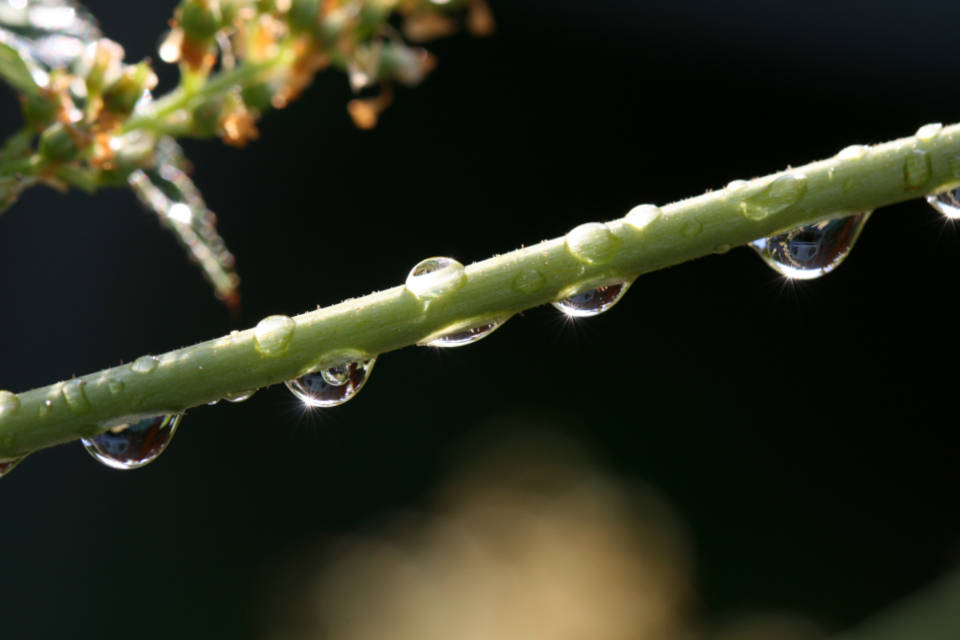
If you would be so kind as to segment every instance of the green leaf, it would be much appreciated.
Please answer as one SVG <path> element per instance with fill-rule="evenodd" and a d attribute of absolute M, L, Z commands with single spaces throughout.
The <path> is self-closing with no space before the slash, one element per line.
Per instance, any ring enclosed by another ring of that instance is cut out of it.
<path fill-rule="evenodd" d="M 39 88 L 32 76 L 29 67 L 17 50 L 0 42 L 0 76 L 15 89 L 26 94 L 36 94 Z"/>

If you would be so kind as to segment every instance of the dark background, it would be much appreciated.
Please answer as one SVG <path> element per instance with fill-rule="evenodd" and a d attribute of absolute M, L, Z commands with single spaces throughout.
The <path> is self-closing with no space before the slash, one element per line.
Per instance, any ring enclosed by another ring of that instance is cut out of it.
<path fill-rule="evenodd" d="M 550 308 L 531 310 L 476 346 L 449 352 L 410 348 L 381 357 L 369 385 L 353 403 L 303 418 L 284 388 L 265 389 L 245 403 L 193 409 L 164 457 L 140 472 L 120 473 L 95 464 L 77 444 L 37 453 L 0 482 L 0 630 L 3 637 L 255 637 L 263 633 L 257 602 L 267 566 L 305 541 L 362 528 L 394 509 L 417 504 L 446 476 L 452 455 L 493 424 L 533 420 L 573 436 L 623 479 L 651 484 L 673 505 L 695 540 L 700 615 L 708 619 L 755 607 L 796 611 L 839 631 L 926 585 L 955 565 L 960 550 L 955 402 L 958 347 L 953 332 L 960 230 L 916 200 L 877 212 L 847 263 L 821 281 L 787 285 L 746 248 L 643 276 L 612 313 L 566 326 Z M 957 120 L 960 6 L 955 2 L 775 2 L 504 0 L 493 3 L 500 30 L 490 40 L 458 36 L 429 45 L 441 64 L 421 87 L 403 91 L 372 133 L 354 129 L 343 107 L 350 96 L 344 76 L 326 72 L 300 101 L 262 121 L 261 139 L 240 152 L 213 141 L 184 143 L 199 183 L 238 262 L 243 282 L 244 328 L 273 313 L 292 314 L 401 282 L 412 264 L 429 255 L 451 255 L 465 263 L 561 234 L 580 222 L 617 218 L 638 202 L 664 203 L 832 154 L 847 145 L 910 135 L 925 122 Z M 124 191 L 64 195 L 38 187 L 0 218 L 0 388 L 20 391 L 220 335 L 236 326 L 171 236 Z M 120 3 L 88 2 L 107 35 L 123 43 L 131 60 L 149 55 L 175 2 Z M 12 132 L 19 121 L 12 93 L 3 89 L 0 134 Z"/>

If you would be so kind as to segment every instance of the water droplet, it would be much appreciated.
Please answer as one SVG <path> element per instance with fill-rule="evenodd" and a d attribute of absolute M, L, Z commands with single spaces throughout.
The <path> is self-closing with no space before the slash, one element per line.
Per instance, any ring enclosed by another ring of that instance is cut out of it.
<path fill-rule="evenodd" d="M 255 328 L 254 337 L 255 348 L 262 354 L 269 357 L 280 357 L 287 351 L 295 329 L 295 323 L 292 318 L 282 315 L 273 315 L 265 318 L 259 322 Z"/>
<path fill-rule="evenodd" d="M 737 179 L 730 182 L 725 186 L 725 190 L 730 193 L 735 193 L 740 191 L 744 189 L 749 183 L 745 180 Z"/>
<path fill-rule="evenodd" d="M 183 413 L 149 417 L 135 422 L 114 427 L 89 439 L 82 439 L 83 444 L 88 453 L 104 465 L 123 470 L 139 468 L 158 458 L 168 445 L 181 421 Z"/>
<path fill-rule="evenodd" d="M 915 135 L 918 140 L 922 142 L 929 142 L 935 139 L 939 135 L 943 128 L 943 123 L 932 123 L 924 125 L 918 129 Z"/>
<path fill-rule="evenodd" d="M 343 404 L 355 396 L 367 381 L 377 358 L 346 362 L 330 367 L 326 367 L 285 383 L 292 393 L 308 407 L 330 407 Z"/>
<path fill-rule="evenodd" d="M 576 227 L 567 233 L 565 240 L 566 247 L 569 253 L 580 262 L 590 265 L 598 265 L 607 263 L 613 258 L 617 251 L 621 242 L 606 225 L 599 223 L 587 223 Z"/>
<path fill-rule="evenodd" d="M 91 406 L 85 392 L 85 384 L 84 380 L 74 379 L 62 384 L 61 393 L 69 409 L 75 413 L 84 413 L 90 410 Z"/>
<path fill-rule="evenodd" d="M 632 226 L 635 230 L 642 230 L 662 216 L 662 211 L 659 207 L 648 204 L 643 204 L 635 207 L 628 212 L 625 217 L 626 222 Z"/>
<path fill-rule="evenodd" d="M 494 331 L 504 324 L 507 318 L 500 320 L 492 320 L 460 327 L 442 332 L 438 335 L 429 337 L 421 343 L 421 346 L 437 347 L 444 348 L 459 347 L 476 342 L 488 336 Z"/>
<path fill-rule="evenodd" d="M 446 257 L 433 257 L 421 261 L 409 272 L 405 284 L 406 288 L 419 299 L 433 300 L 442 297 L 459 289 L 467 281 L 463 265 L 454 259 Z"/>
<path fill-rule="evenodd" d="M 39 408 L 37 413 L 39 417 L 43 417 L 47 416 L 50 412 L 53 404 L 52 400 L 48 399 L 43 402 Z"/>
<path fill-rule="evenodd" d="M 0 418 L 16 413 L 20 406 L 20 401 L 16 394 L 5 390 L 0 390 Z"/>
<path fill-rule="evenodd" d="M 224 399 L 232 403 L 240 403 L 246 401 L 256 393 L 256 389 L 252 390 L 244 391 L 241 392 L 229 393 L 224 396 Z"/>
<path fill-rule="evenodd" d="M 158 364 L 158 357 L 147 355 L 137 358 L 131 365 L 131 370 L 137 373 L 144 374 L 148 374 L 154 371 Z"/>
<path fill-rule="evenodd" d="M 960 188 L 955 189 L 927 196 L 927 202 L 937 211 L 946 217 L 951 219 L 960 220 Z"/>
<path fill-rule="evenodd" d="M 760 220 L 784 210 L 800 201 L 806 193 L 807 187 L 807 180 L 805 175 L 801 173 L 792 173 L 778 177 L 763 190 L 749 197 L 740 203 L 740 209 L 744 216 L 752 220 Z"/>
<path fill-rule="evenodd" d="M 703 226 L 699 220 L 695 219 L 685 221 L 681 228 L 681 233 L 684 237 L 691 238 L 697 236 L 702 232 Z"/>
<path fill-rule="evenodd" d="M 818 222 L 754 241 L 751 245 L 768 265 L 780 273 L 792 279 L 806 280 L 816 278 L 831 272 L 848 256 L 870 214 L 867 212 L 851 216 Z"/>
<path fill-rule="evenodd" d="M 863 157 L 868 151 L 868 147 L 861 145 L 851 145 L 846 147 L 839 152 L 836 157 L 839 159 L 857 159 Z"/>
<path fill-rule="evenodd" d="M 109 390 L 111 394 L 117 394 L 123 391 L 125 387 L 124 381 L 113 379 L 107 379 L 107 385 Z"/>
<path fill-rule="evenodd" d="M 554 307 L 571 317 L 590 317 L 598 315 L 606 311 L 617 303 L 630 286 L 631 282 L 622 282 L 603 285 L 585 290 L 552 303 Z"/>
<path fill-rule="evenodd" d="M 529 295 L 541 289 L 546 283 L 546 278 L 541 272 L 535 269 L 527 269 L 517 275 L 512 284 L 513 288 L 521 293 Z"/>
<path fill-rule="evenodd" d="M 0 461 L 0 478 L 5 476 L 25 458 L 25 456 L 16 459 Z"/>
<path fill-rule="evenodd" d="M 932 174 L 932 168 L 931 159 L 929 153 L 925 151 L 916 149 L 907 155 L 904 165 L 904 181 L 908 190 L 912 190 L 919 189 L 925 186 L 930 179 Z"/>

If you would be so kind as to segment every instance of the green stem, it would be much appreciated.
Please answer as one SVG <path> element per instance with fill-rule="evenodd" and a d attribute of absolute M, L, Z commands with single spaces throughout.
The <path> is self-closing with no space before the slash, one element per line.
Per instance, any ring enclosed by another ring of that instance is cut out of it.
<path fill-rule="evenodd" d="M 121 366 L 12 396 L 0 391 L 0 459 L 17 457 L 41 448 L 95 434 L 139 416 L 182 411 L 240 391 L 262 387 L 295 378 L 323 364 L 376 355 L 418 343 L 442 330 L 503 317 L 568 296 L 583 288 L 616 281 L 630 281 L 641 274 L 748 243 L 757 238 L 822 219 L 866 211 L 960 185 L 960 124 L 927 135 L 898 140 L 761 178 L 665 206 L 661 214 L 641 229 L 623 219 L 586 228 L 576 235 L 580 251 L 574 253 L 562 237 L 467 266 L 465 283 L 457 290 L 425 304 L 403 285 L 298 316 L 289 323 L 293 329 L 285 348 L 258 349 L 254 329 L 166 353 L 150 373 L 138 373 L 132 365 Z"/>

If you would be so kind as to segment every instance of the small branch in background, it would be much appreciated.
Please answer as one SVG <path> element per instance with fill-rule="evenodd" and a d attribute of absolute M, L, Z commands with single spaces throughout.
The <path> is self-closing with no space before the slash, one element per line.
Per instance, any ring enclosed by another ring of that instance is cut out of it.
<path fill-rule="evenodd" d="M 394 84 L 418 85 L 436 64 L 427 50 L 408 45 L 389 22 L 399 14 L 406 31 L 422 41 L 453 33 L 462 21 L 476 35 L 489 35 L 494 25 L 486 0 L 450 0 L 442 3 L 425 0 L 182 0 L 158 51 L 163 62 L 180 64 L 180 83 L 172 92 L 155 100 L 152 91 L 158 81 L 148 61 L 126 65 L 122 46 L 103 37 L 93 18 L 75 2 L 0 2 L 0 75 L 19 93 L 26 127 L 0 150 L 0 212 L 13 204 L 24 189 L 39 183 L 63 190 L 73 187 L 92 193 L 102 188 L 129 185 L 177 238 L 200 267 L 218 297 L 235 313 L 239 303 L 239 282 L 232 257 L 215 228 L 214 219 L 185 171 L 186 163 L 169 163 L 170 149 L 183 156 L 172 138 L 218 138 L 238 148 L 258 138 L 257 122 L 267 110 L 285 108 L 309 86 L 317 72 L 333 67 L 345 72 L 354 91 L 377 94 L 349 101 L 347 109 L 358 128 L 371 129 L 393 98 Z"/>

